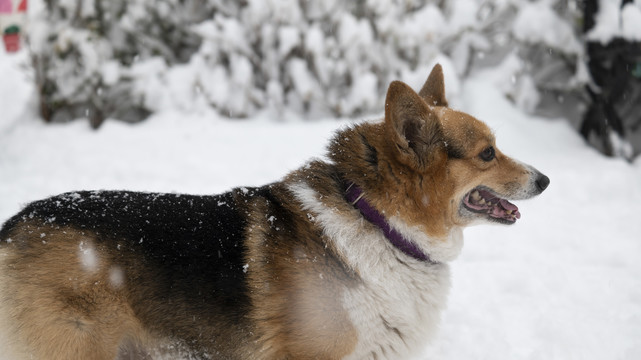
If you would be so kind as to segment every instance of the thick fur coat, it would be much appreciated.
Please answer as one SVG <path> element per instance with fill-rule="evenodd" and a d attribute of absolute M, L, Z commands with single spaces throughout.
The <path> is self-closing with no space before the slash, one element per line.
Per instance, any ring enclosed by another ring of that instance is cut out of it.
<path fill-rule="evenodd" d="M 6 222 L 0 232 L 0 321 L 6 345 L 16 359 L 245 359 L 404 359 L 420 352 L 436 331 L 450 284 L 448 262 L 456 258 L 463 246 L 462 229 L 470 224 L 487 221 L 512 224 L 521 216 L 510 200 L 528 199 L 543 192 L 550 180 L 532 167 L 508 158 L 496 148 L 493 134 L 480 120 L 447 107 L 441 67 L 437 65 L 418 94 L 400 81 L 389 85 L 383 121 L 360 123 L 339 131 L 331 142 L 326 160 L 315 160 L 286 176 L 282 181 L 256 188 L 238 188 L 220 195 L 202 196 L 114 191 L 71 192 L 32 203 Z M 382 227 L 392 229 L 404 243 L 418 249 L 420 259 L 391 240 Z M 372 208 L 383 221 L 383 225 L 364 217 L 364 205 Z M 357 186 L 360 195 L 356 201 L 347 201 L 345 193 L 352 186 Z"/>

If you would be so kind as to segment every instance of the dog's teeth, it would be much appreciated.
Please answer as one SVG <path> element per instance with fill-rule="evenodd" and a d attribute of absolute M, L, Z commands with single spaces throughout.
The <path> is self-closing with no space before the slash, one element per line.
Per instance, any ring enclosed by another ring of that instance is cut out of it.
<path fill-rule="evenodd" d="M 481 198 L 481 201 L 480 199 L 479 204 L 484 205 L 485 205 L 486 201 L 485 203 L 485 199 Z"/>
<path fill-rule="evenodd" d="M 471 195 L 472 199 L 476 201 L 480 201 L 478 200 L 481 199 L 481 197 L 478 191 L 474 191 Z"/>
<path fill-rule="evenodd" d="M 512 215 L 513 210 L 512 212 L 512 210 L 508 210 L 505 212 L 509 215 Z"/>

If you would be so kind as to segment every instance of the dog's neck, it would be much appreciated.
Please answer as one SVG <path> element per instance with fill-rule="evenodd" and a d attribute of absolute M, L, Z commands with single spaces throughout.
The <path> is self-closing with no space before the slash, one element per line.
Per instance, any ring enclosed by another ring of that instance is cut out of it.
<path fill-rule="evenodd" d="M 345 198 L 360 211 L 364 218 L 375 225 L 380 229 L 391 244 L 407 255 L 421 261 L 431 262 L 429 256 L 419 249 L 417 245 L 407 239 L 400 233 L 391 227 L 389 223 L 383 215 L 364 199 L 364 192 L 360 187 L 352 182 L 346 183 Z"/>

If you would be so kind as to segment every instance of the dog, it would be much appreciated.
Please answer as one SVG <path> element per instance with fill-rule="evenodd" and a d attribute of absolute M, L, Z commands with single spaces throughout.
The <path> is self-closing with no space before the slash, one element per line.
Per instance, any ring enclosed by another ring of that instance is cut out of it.
<path fill-rule="evenodd" d="M 387 91 L 383 121 L 359 123 L 339 130 L 329 144 L 327 158 L 313 160 L 274 183 L 256 188 L 237 188 L 221 195 L 205 196 L 117 191 L 88 191 L 67 193 L 31 203 L 4 224 L 0 232 L 0 323 L 16 359 L 270 359 L 402 359 L 418 354 L 435 334 L 450 285 L 448 263 L 457 257 L 463 245 L 462 229 L 472 224 L 487 222 L 513 225 L 522 214 L 511 201 L 531 198 L 545 191 L 551 180 L 534 168 L 505 156 L 496 146 L 493 132 L 482 122 L 468 114 L 451 109 L 446 101 L 442 68 L 436 64 L 418 94 L 403 82 L 393 81 Z"/>

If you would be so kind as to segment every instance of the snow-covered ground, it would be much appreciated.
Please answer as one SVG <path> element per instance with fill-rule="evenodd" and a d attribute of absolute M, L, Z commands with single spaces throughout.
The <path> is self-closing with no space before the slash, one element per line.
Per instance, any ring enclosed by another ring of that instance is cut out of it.
<path fill-rule="evenodd" d="M 550 188 L 537 199 L 518 203 L 524 217 L 514 226 L 480 226 L 466 230 L 466 243 L 461 257 L 453 262 L 453 287 L 439 336 L 426 350 L 424 359 L 549 359 L 641 359 L 641 159 L 632 164 L 619 160 L 606 158 L 587 146 L 565 121 L 534 118 L 519 111 L 504 99 L 487 73 L 462 83 L 455 106 L 487 122 L 496 132 L 499 147 L 506 153 L 537 167 L 551 178 Z M 190 114 L 165 111 L 136 126 L 108 120 L 99 131 L 92 131 L 85 120 L 62 125 L 47 125 L 37 119 L 29 76 L 17 68 L 18 60 L 26 55 L 9 56 L 0 51 L 0 222 L 5 220 L 28 202 L 60 192 L 81 189 L 124 189 L 206 194 L 220 192 L 238 185 L 258 185 L 274 181 L 314 156 L 323 156 L 326 141 L 346 120 L 329 119 L 311 122 L 281 122 L 263 117 L 242 121 L 228 121 L 211 112 Z"/>

